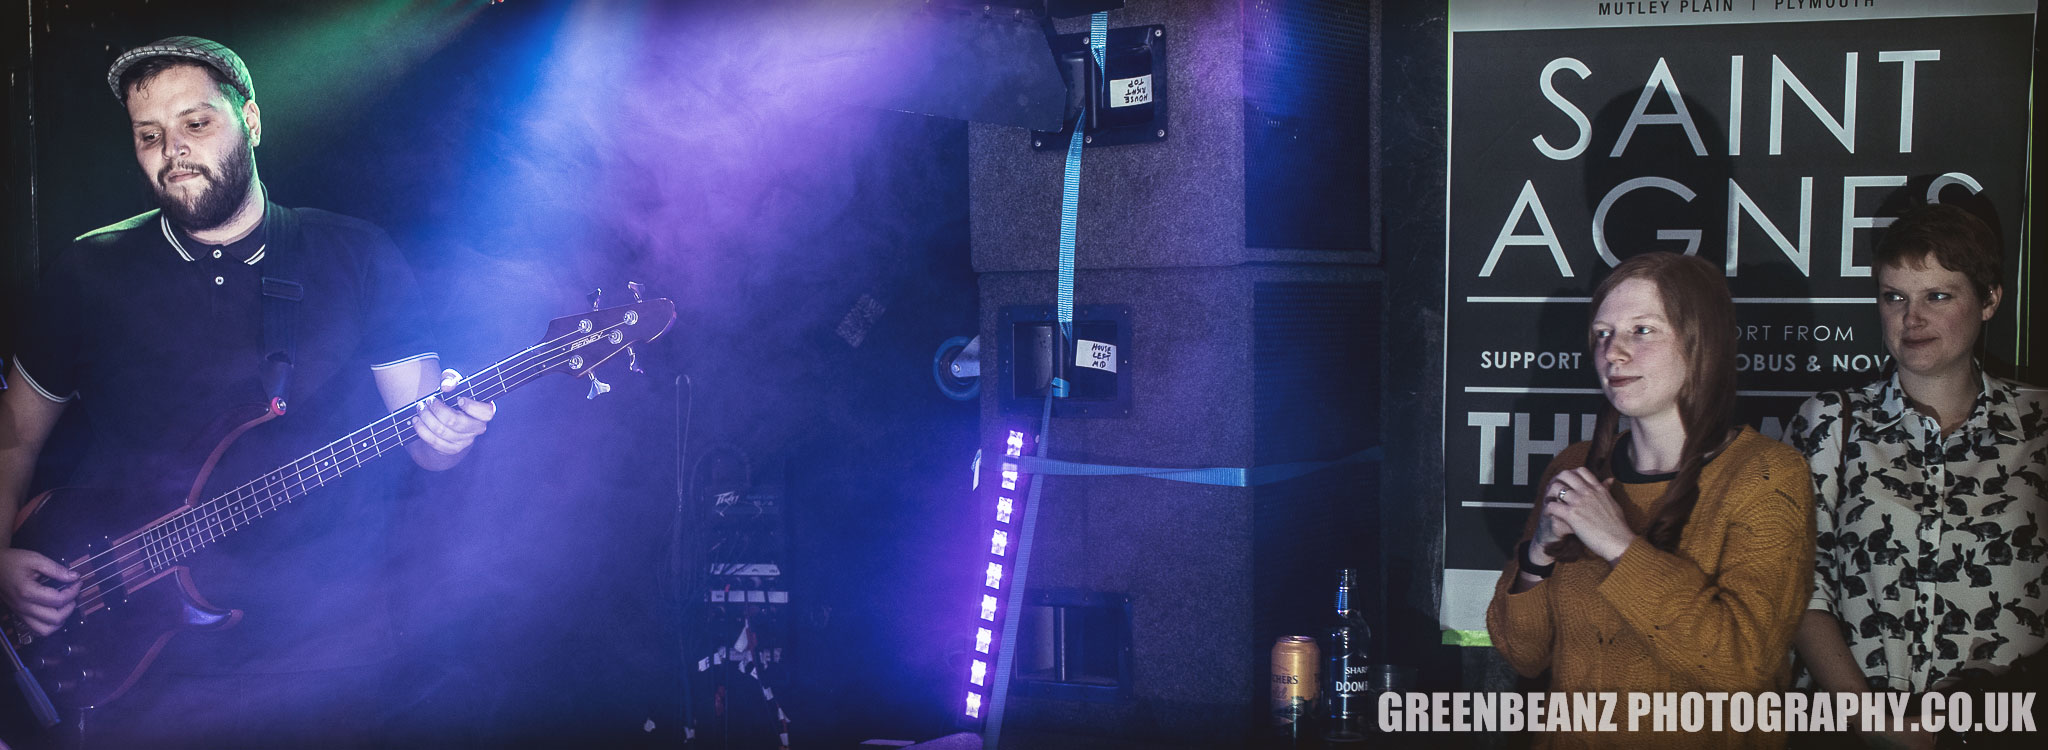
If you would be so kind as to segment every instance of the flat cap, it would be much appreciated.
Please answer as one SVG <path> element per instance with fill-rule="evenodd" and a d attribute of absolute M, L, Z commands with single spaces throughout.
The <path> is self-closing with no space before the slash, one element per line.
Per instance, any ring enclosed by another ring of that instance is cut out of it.
<path fill-rule="evenodd" d="M 126 51 L 115 60 L 108 73 L 107 82 L 119 101 L 125 103 L 126 93 L 122 89 L 120 81 L 122 74 L 135 65 L 152 58 L 161 57 L 180 57 L 204 64 L 220 72 L 245 98 L 254 99 L 252 79 L 246 66 L 240 57 L 230 49 L 214 41 L 192 36 L 172 36 Z"/>

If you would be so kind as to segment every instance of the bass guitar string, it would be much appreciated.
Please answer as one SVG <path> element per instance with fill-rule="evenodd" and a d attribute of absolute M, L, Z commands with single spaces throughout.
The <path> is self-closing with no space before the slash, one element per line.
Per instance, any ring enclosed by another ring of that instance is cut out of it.
<path fill-rule="evenodd" d="M 306 474 L 313 474 L 312 488 L 322 486 L 327 480 L 319 477 L 325 470 L 336 468 L 332 461 L 341 455 L 331 449 L 338 444 L 359 445 L 364 441 L 354 435 L 369 431 L 372 444 L 382 448 L 380 422 L 391 420 L 390 428 L 399 439 L 398 444 L 403 445 L 413 433 L 402 425 L 413 417 L 402 408 L 392 414 L 308 454 L 280 469 L 252 480 L 233 490 L 197 506 L 191 510 L 206 509 L 206 513 L 199 516 L 187 528 L 203 519 L 210 522 L 198 531 L 209 531 L 221 525 L 211 518 L 228 509 L 231 497 L 246 491 L 250 493 L 247 499 L 260 501 L 266 499 L 259 494 L 262 489 L 284 486 L 287 494 L 294 488 L 289 485 L 297 484 L 303 495 Z M 542 342 L 489 368 L 485 371 L 494 375 L 500 387 L 500 395 L 524 384 L 555 365 L 549 364 L 534 367 L 535 363 L 531 361 L 507 369 L 506 363 L 551 342 Z M 486 384 L 486 377 L 480 376 L 465 383 L 465 387 L 446 395 L 474 398 L 480 387 Z M 585 334 L 580 331 L 563 337 L 586 336 L 601 336 L 621 326 L 623 322 Z M 360 461 L 354 466 L 345 467 L 333 477 L 337 479 L 343 474 L 366 462 Z M 514 371 L 510 379 L 517 379 L 517 383 L 505 387 L 508 369 Z M 442 394 L 428 394 L 412 403 L 417 404 L 436 397 Z M 560 351 L 551 351 L 535 356 L 544 360 Z M 325 459 L 314 458 L 323 451 L 334 452 Z M 361 452 L 352 450 L 351 457 L 358 457 Z M 265 487 L 251 489 L 261 481 Z M 330 463 L 325 467 L 318 465 L 324 460 Z M 371 458 L 383 455 L 381 451 L 373 454 Z M 284 470 L 299 467 L 288 473 Z"/>
<path fill-rule="evenodd" d="M 194 544 L 191 540 L 221 527 L 218 516 L 227 506 L 229 496 L 249 491 L 252 485 L 263 482 L 264 486 L 253 492 L 283 486 L 284 493 L 265 497 L 258 493 L 246 499 L 259 501 L 277 500 L 258 512 L 259 516 L 288 502 L 293 488 L 303 492 L 325 484 L 325 478 L 314 482 L 308 488 L 305 475 L 311 472 L 317 476 L 323 468 L 300 465 L 336 444 L 346 441 L 362 442 L 358 435 L 368 432 L 373 443 L 381 448 L 384 437 L 397 437 L 397 446 L 406 443 L 406 431 L 398 424 L 413 417 L 403 408 L 370 425 L 307 455 L 284 468 L 299 467 L 286 475 L 283 468 L 265 476 L 281 475 L 274 479 L 259 478 L 217 498 L 180 512 L 149 530 L 88 560 L 120 550 L 122 555 L 91 572 L 99 573 L 112 566 L 119 565 L 116 575 L 124 579 L 133 574 L 138 567 L 154 570 L 160 567 L 149 547 L 156 546 L 159 552 L 168 553 L 160 563 L 166 565 L 196 551 L 212 541 L 207 538 Z M 512 368 L 516 373 L 508 377 L 504 365 L 537 349 L 562 340 L 588 334 L 578 331 L 551 342 L 543 342 L 490 368 L 501 386 L 509 380 L 518 380 L 504 391 L 518 387 L 554 365 L 549 363 L 534 370 L 532 364 L 564 351 L 559 348 L 543 352 L 529 361 Z M 472 386 L 447 395 L 465 396 L 477 393 L 475 386 L 487 385 L 489 378 L 480 377 L 471 381 Z M 80 606 L 90 606 L 109 593 L 103 590 L 90 597 L 81 589 Z M 171 528 L 152 543 L 148 531 Z M 618 326 L 593 332 L 598 336 Z M 416 404 L 435 395 L 431 394 L 412 403 Z M 197 526 L 203 520 L 208 522 L 205 527 Z M 142 560 L 133 559 L 140 552 Z M 355 467 L 345 467 L 343 473 Z"/>
<path fill-rule="evenodd" d="M 357 436 L 368 431 L 367 440 L 378 449 L 370 457 L 380 456 L 388 449 L 382 442 L 387 437 L 396 437 L 393 447 L 407 443 L 408 432 L 398 425 L 412 418 L 417 404 L 441 394 L 430 394 L 393 413 L 309 453 L 280 470 L 262 476 L 202 504 L 184 510 L 120 544 L 80 561 L 81 565 L 118 551 L 123 554 L 81 575 L 80 608 L 96 603 L 108 593 L 99 587 L 104 580 L 87 582 L 87 578 L 99 575 L 109 567 L 120 565 L 117 575 L 126 578 L 138 565 L 155 569 L 157 553 L 170 553 L 161 562 L 166 565 L 200 549 L 218 536 L 192 544 L 191 539 L 224 526 L 218 516 L 229 507 L 230 501 L 244 492 L 250 493 L 246 500 L 275 501 L 246 520 L 234 524 L 234 529 L 288 502 L 294 488 L 302 495 L 368 462 L 359 459 L 354 466 L 343 466 L 332 478 L 320 478 L 319 474 L 340 465 L 318 466 L 322 460 L 330 461 L 341 454 L 337 453 L 304 466 L 307 461 L 343 442 L 358 446 L 366 438 Z M 541 342 L 490 367 L 482 377 L 465 380 L 465 387 L 447 395 L 471 398 L 494 379 L 501 395 L 525 384 L 559 363 L 535 364 L 568 350 L 554 347 L 510 368 L 505 365 L 550 345 L 588 335 L 602 335 L 625 324 L 619 323 L 588 333 L 576 331 L 553 340 Z M 155 540 L 148 539 L 151 531 L 179 525 Z M 282 492 L 265 497 L 262 491 L 282 487 Z M 138 562 L 129 562 L 138 552 L 144 558 Z M 305 475 L 314 474 L 310 487 Z M 358 458 L 361 454 L 352 450 L 350 458 Z M 300 467 L 286 475 L 283 470 Z M 158 550 L 149 550 L 153 540 Z"/>
<path fill-rule="evenodd" d="M 415 416 L 409 412 L 410 405 L 373 423 L 304 456 L 283 468 L 249 482 L 222 496 L 180 512 L 147 531 L 127 541 L 131 543 L 146 539 L 149 531 L 177 526 L 156 541 L 175 543 L 163 546 L 176 558 L 195 550 L 201 545 L 180 549 L 188 540 L 175 538 L 179 536 L 197 536 L 193 532 L 198 519 L 217 514 L 226 506 L 224 502 L 229 496 L 250 491 L 250 487 L 260 482 L 264 482 L 264 489 L 284 485 L 288 493 L 293 482 L 286 476 L 285 469 L 299 468 L 289 474 L 300 480 L 299 484 L 303 487 L 303 475 L 310 471 L 318 472 L 319 469 L 300 465 L 336 445 L 346 441 L 361 442 L 362 438 L 358 437 L 367 431 L 378 446 L 382 446 L 384 431 L 388 429 L 400 437 L 399 444 L 403 444 L 403 430 L 398 423 Z M 505 364 L 527 355 L 535 350 L 563 340 L 587 334 L 579 331 L 549 342 L 542 342 L 487 369 L 487 373 L 494 373 L 500 385 L 508 381 Z M 538 373 L 529 371 L 534 361 L 543 360 L 562 351 L 554 348 L 534 356 L 530 361 L 511 368 L 518 372 L 509 379 L 525 378 Z M 485 385 L 489 379 L 481 377 L 470 381 L 471 387 L 459 390 L 451 395 L 461 396 L 474 394 L 477 386 Z M 111 549 L 91 557 L 87 561 L 116 551 Z M 430 394 L 411 403 L 417 404 L 437 394 Z M 131 555 L 125 553 L 121 559 L 109 564 L 119 563 Z M 522 380 L 519 384 L 503 389 L 508 391 L 526 382 Z M 200 531 L 215 529 L 219 524 L 214 524 Z M 108 567 L 103 565 L 91 572 L 96 573 Z M 251 495 L 250 499 L 266 499 L 259 495 Z M 598 336 L 610 329 L 595 332 Z M 543 365 L 543 370 L 554 365 Z"/>
<path fill-rule="evenodd" d="M 433 394 L 429 394 L 394 412 L 385 416 L 365 427 L 359 429 L 340 439 L 313 451 L 278 470 L 268 473 L 265 477 L 277 474 L 327 450 L 331 450 L 335 444 L 352 440 L 365 431 L 380 432 L 385 429 L 382 425 L 402 415 L 409 419 L 415 409 L 413 405 L 432 397 Z M 148 532 L 164 529 L 171 529 L 164 534 L 168 535 L 183 531 L 188 527 L 182 526 L 172 530 L 171 527 L 182 522 L 188 526 L 194 512 L 210 508 L 220 497 L 199 505 L 182 510 L 145 531 L 144 534 L 133 537 L 129 541 L 133 541 L 144 538 Z M 260 481 L 264 481 L 264 477 L 260 477 L 222 495 L 230 495 L 247 491 L 249 487 Z M 110 549 L 104 552 L 93 555 L 80 561 L 80 563 L 89 562 L 116 550 Z M 508 362 L 532 351 L 536 347 L 531 347 L 527 350 L 506 360 Z M 87 575 L 103 570 L 105 566 L 86 572 Z M 540 347 L 552 342 L 544 342 Z M 492 372 L 498 368 L 494 364 Z M 498 377 L 502 382 L 502 374 Z M 482 382 L 480 377 L 477 382 Z M 458 395 L 464 392 L 459 391 Z"/>

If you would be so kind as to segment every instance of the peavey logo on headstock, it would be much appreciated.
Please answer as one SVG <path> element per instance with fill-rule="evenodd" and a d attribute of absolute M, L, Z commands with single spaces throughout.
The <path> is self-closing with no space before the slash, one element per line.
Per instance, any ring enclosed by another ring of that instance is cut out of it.
<path fill-rule="evenodd" d="M 601 331 L 579 339 L 568 345 L 571 351 L 598 343 L 598 338 L 605 338 L 614 344 L 620 344 L 627 339 L 627 335 L 615 330 L 611 332 L 605 332 Z"/>

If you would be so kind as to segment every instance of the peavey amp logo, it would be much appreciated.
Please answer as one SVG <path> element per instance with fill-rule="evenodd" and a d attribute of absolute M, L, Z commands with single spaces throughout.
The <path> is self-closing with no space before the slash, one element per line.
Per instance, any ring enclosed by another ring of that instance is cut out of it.
<path fill-rule="evenodd" d="M 598 340 L 603 339 L 614 345 L 621 344 L 624 338 L 624 334 L 616 329 L 611 331 L 594 333 L 577 340 L 570 345 L 571 350 L 579 349 Z"/>

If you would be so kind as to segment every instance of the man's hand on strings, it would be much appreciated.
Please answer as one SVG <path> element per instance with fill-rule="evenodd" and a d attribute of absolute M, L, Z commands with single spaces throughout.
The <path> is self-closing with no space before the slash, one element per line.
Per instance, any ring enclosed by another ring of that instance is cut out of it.
<path fill-rule="evenodd" d="M 39 636 L 46 636 L 58 629 L 74 611 L 79 590 L 76 584 L 80 576 L 44 555 L 28 549 L 9 548 L 0 550 L 0 599 L 13 614 Z"/>
<path fill-rule="evenodd" d="M 418 413 L 412 421 L 414 429 L 423 442 L 440 454 L 451 456 L 459 455 L 469 449 L 477 437 L 486 431 L 488 422 L 497 414 L 494 403 L 476 401 L 465 396 L 455 396 L 454 392 L 462 381 L 462 376 L 453 369 L 443 369 L 439 392 L 419 404 Z"/>

